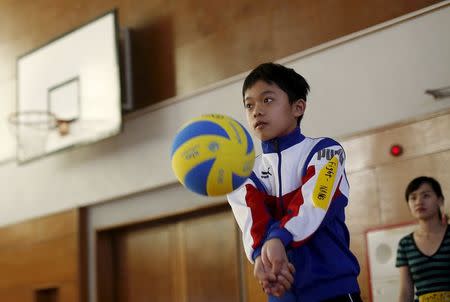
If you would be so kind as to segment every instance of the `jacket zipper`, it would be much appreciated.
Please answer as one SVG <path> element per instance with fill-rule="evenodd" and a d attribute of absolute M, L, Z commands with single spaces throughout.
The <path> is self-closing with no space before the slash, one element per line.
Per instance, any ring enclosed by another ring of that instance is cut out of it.
<path fill-rule="evenodd" d="M 279 149 L 279 144 L 278 139 L 274 139 L 273 144 L 278 156 L 278 165 L 277 169 L 278 174 L 279 188 L 278 197 L 280 205 L 282 212 L 282 216 L 284 216 L 285 212 L 283 199 L 282 196 L 282 189 L 281 170 L 281 152 Z"/>

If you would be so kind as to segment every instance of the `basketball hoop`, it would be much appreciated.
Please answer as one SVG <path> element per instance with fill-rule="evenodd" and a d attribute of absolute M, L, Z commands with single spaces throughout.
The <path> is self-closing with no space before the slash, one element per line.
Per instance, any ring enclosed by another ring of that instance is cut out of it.
<path fill-rule="evenodd" d="M 28 159 L 45 154 L 46 150 L 47 137 L 52 130 L 58 129 L 59 135 L 63 136 L 69 134 L 69 125 L 72 120 L 59 120 L 53 113 L 45 111 L 23 111 L 21 112 L 13 112 L 8 118 L 11 130 L 16 135 L 17 145 L 18 157 L 25 160 Z"/>
<path fill-rule="evenodd" d="M 43 131 L 49 131 L 58 128 L 59 134 L 62 136 L 69 134 L 70 124 L 77 119 L 61 119 L 56 117 L 56 115 L 50 112 L 42 111 L 23 111 L 21 112 L 15 112 L 10 115 L 8 119 L 10 124 L 16 127 L 28 127 Z"/>
<path fill-rule="evenodd" d="M 11 125 L 18 127 L 29 127 L 42 130 L 49 130 L 53 129 L 57 127 L 57 119 L 55 115 L 50 112 L 42 111 L 23 111 L 21 112 L 14 112 L 9 116 L 8 121 Z"/>

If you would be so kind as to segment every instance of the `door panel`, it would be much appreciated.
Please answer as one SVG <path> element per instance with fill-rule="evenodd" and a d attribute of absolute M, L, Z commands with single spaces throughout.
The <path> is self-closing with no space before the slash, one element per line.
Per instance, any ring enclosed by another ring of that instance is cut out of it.
<path fill-rule="evenodd" d="M 171 238 L 174 232 L 174 226 L 164 224 L 120 233 L 116 238 L 116 261 L 117 269 L 116 273 L 117 299 L 118 302 L 147 302 L 152 301 L 157 302 L 174 301 L 175 285 L 173 281 L 173 273 L 171 264 L 174 253 L 171 248 Z"/>
<path fill-rule="evenodd" d="M 167 301 L 182 302 L 240 301 L 240 265 L 238 243 L 235 224 L 231 212 L 227 207 L 227 211 L 198 213 L 173 218 L 158 222 L 126 228 L 115 232 L 113 237 L 116 293 L 116 302 L 132 302 Z"/>
<path fill-rule="evenodd" d="M 239 258 L 238 245 L 235 226 L 234 225 L 234 219 L 230 212 L 224 212 L 188 220 L 181 222 L 184 240 L 186 265 L 185 268 L 186 272 L 187 292 L 188 302 L 208 302 L 213 301 L 218 302 L 239 301 Z"/>

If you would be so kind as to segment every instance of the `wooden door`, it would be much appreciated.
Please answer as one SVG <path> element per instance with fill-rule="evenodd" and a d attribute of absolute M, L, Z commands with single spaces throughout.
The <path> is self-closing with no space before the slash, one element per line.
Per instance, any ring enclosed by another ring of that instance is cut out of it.
<path fill-rule="evenodd" d="M 111 271 L 114 276 L 112 286 L 114 293 L 112 299 L 117 302 L 167 302 L 171 301 L 180 302 L 241 301 L 240 274 L 240 253 L 238 236 L 233 216 L 229 208 L 216 210 L 185 215 L 116 230 L 112 236 L 112 263 L 114 267 Z M 103 294 L 98 297 L 108 296 Z"/>

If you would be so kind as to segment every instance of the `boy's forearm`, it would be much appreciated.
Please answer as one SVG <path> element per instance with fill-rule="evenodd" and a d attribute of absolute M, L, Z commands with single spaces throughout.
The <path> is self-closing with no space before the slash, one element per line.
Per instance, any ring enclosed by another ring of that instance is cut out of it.
<path fill-rule="evenodd" d="M 238 191 L 235 191 L 227 196 L 229 203 L 231 206 L 236 220 L 242 232 L 245 251 L 248 259 L 253 263 L 256 258 L 260 255 L 262 246 L 266 240 L 270 226 L 275 222 L 266 207 L 265 199 L 271 197 L 266 194 L 258 190 L 255 186 L 249 183 L 241 187 Z"/>
<path fill-rule="evenodd" d="M 276 238 L 271 239 L 266 241 L 263 246 L 261 255 L 262 261 L 266 267 L 270 267 L 272 272 L 276 275 L 280 273 L 282 269 L 288 269 L 288 261 L 286 251 L 284 246 L 281 240 Z"/>

